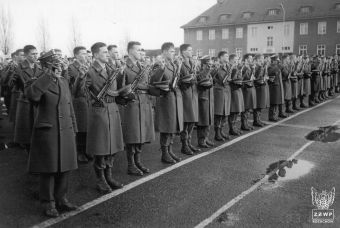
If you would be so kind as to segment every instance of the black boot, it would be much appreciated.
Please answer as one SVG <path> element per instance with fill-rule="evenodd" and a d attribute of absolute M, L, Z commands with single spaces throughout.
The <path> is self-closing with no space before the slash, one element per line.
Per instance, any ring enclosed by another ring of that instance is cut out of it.
<path fill-rule="evenodd" d="M 206 142 L 204 138 L 200 138 L 202 139 L 199 139 L 198 145 L 200 146 L 198 147 L 205 148 L 209 148 L 209 146 Z"/>
<path fill-rule="evenodd" d="M 283 104 L 280 104 L 279 107 L 279 117 L 282 118 L 287 118 L 287 115 L 284 113 L 283 108 Z"/>
<path fill-rule="evenodd" d="M 161 154 L 162 152 L 161 161 L 164 163 L 171 164 L 175 164 L 176 162 L 168 152 L 168 147 L 166 146 L 161 146 Z"/>
<path fill-rule="evenodd" d="M 293 104 L 292 109 L 297 111 L 301 110 L 297 107 L 297 100 L 295 97 L 292 102 Z"/>
<path fill-rule="evenodd" d="M 182 140 L 182 145 L 181 152 L 184 154 L 189 155 L 193 155 L 194 153 L 190 150 L 187 139 L 182 139 L 181 142 Z"/>
<path fill-rule="evenodd" d="M 57 201 L 57 205 L 56 206 L 58 210 L 62 212 L 66 212 L 73 211 L 78 209 L 78 206 L 75 205 L 71 203 L 65 198 L 61 199 Z"/>
<path fill-rule="evenodd" d="M 97 188 L 100 193 L 105 194 L 111 193 L 112 191 L 111 187 L 108 184 L 105 177 L 104 173 L 104 169 L 99 169 L 96 167 L 94 167 L 95 172 L 97 179 Z"/>
<path fill-rule="evenodd" d="M 188 142 L 188 146 L 193 153 L 198 153 L 202 151 L 198 148 L 197 148 L 191 144 L 191 137 L 189 137 Z"/>
<path fill-rule="evenodd" d="M 237 115 L 233 114 L 232 114 L 228 116 L 229 132 L 230 135 L 237 136 L 241 135 L 240 130 L 239 132 L 236 128 L 236 123 Z"/>
<path fill-rule="evenodd" d="M 308 107 L 304 102 L 304 98 L 302 95 L 300 98 L 300 108 L 307 108 Z"/>
<path fill-rule="evenodd" d="M 211 147 L 215 146 L 215 144 L 207 138 L 205 141 L 206 144 Z"/>
<path fill-rule="evenodd" d="M 292 104 L 291 100 L 287 100 L 286 103 L 286 113 L 294 113 L 294 112 L 291 107 L 291 102 Z"/>
<path fill-rule="evenodd" d="M 220 133 L 222 137 L 226 140 L 229 140 L 230 138 L 230 136 L 223 132 L 223 128 L 224 127 L 220 128 Z"/>
<path fill-rule="evenodd" d="M 143 165 L 141 161 L 141 145 L 138 145 L 136 149 L 136 153 L 134 154 L 134 158 L 135 164 L 139 170 L 140 169 L 143 173 L 150 173 L 150 170 Z"/>
<path fill-rule="evenodd" d="M 46 215 L 48 217 L 54 218 L 59 217 L 59 213 L 56 208 L 55 203 L 56 202 L 44 202 L 43 201 L 42 206 L 44 209 L 44 215 Z"/>
<path fill-rule="evenodd" d="M 242 112 L 241 115 L 241 129 L 245 131 L 250 131 L 251 129 L 249 127 L 247 120 L 247 112 Z"/>
<path fill-rule="evenodd" d="M 171 158 L 177 162 L 180 162 L 182 159 L 176 155 L 174 153 L 172 149 L 172 144 L 170 144 L 168 148 L 168 153 L 171 157 Z"/>
<path fill-rule="evenodd" d="M 105 178 L 109 186 L 113 189 L 119 189 L 123 187 L 124 185 L 115 180 L 112 175 L 112 168 L 107 166 L 105 170 L 104 169 Z"/>
<path fill-rule="evenodd" d="M 215 140 L 218 141 L 225 141 L 221 134 L 221 128 L 219 127 L 215 127 Z"/>
<path fill-rule="evenodd" d="M 253 121 L 254 119 L 253 124 L 253 126 L 259 127 L 263 127 L 263 126 L 260 121 L 259 115 L 259 111 L 258 110 L 254 110 L 253 113 Z"/>
<path fill-rule="evenodd" d="M 128 168 L 127 172 L 129 175 L 142 176 L 143 176 L 143 172 L 138 168 L 136 166 L 134 158 L 135 151 L 133 146 L 127 145 L 126 150 L 128 164 Z"/>

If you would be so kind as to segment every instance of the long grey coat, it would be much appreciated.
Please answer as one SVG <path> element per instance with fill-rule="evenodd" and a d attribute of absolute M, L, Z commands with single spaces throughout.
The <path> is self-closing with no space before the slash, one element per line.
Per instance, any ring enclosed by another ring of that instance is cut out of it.
<path fill-rule="evenodd" d="M 158 96 L 156 102 L 155 125 L 156 131 L 163 133 L 180 133 L 183 129 L 183 107 L 182 94 L 180 88 L 175 88 L 177 89 L 171 90 L 167 93 L 163 93 L 159 98 Z M 171 85 L 175 77 L 177 71 L 178 74 L 178 67 L 173 64 L 167 61 L 164 69 L 159 69 L 153 72 L 153 75 L 151 76 L 151 80 L 156 81 L 169 81 L 169 85 Z"/>
<path fill-rule="evenodd" d="M 181 91 L 182 92 L 183 108 L 183 121 L 186 122 L 197 122 L 198 120 L 198 97 L 197 84 L 194 80 L 191 85 L 186 89 Z M 180 78 L 194 73 L 194 65 L 195 64 L 190 61 L 188 62 L 184 62 L 181 66 L 180 74 Z"/>
<path fill-rule="evenodd" d="M 91 96 L 91 104 L 89 110 L 88 120 L 87 137 L 87 147 L 86 151 L 91 154 L 96 155 L 111 155 L 123 150 L 124 148 L 121 120 L 119 112 L 118 106 L 115 102 L 111 103 L 104 102 L 103 106 L 96 105 L 95 99 Z M 92 92 L 95 95 L 97 95 L 105 84 L 111 72 L 108 73 L 107 70 L 102 68 L 96 60 L 92 65 L 86 77 L 86 86 L 88 91 Z M 110 88 L 111 91 L 117 91 L 117 83 L 118 82 L 114 81 Z M 82 83 L 82 88 L 84 88 L 85 83 Z M 85 80 L 81 80 L 84 82 Z"/>
<path fill-rule="evenodd" d="M 274 81 L 269 83 L 270 101 L 270 105 L 275 105 L 284 104 L 284 94 L 282 80 L 281 71 L 278 65 L 274 64 L 271 64 L 268 68 L 268 75 L 269 77 L 273 76 L 274 77 Z"/>
<path fill-rule="evenodd" d="M 77 168 L 75 134 L 77 130 L 69 88 L 67 80 L 63 78 L 57 79 L 48 74 L 45 74 L 25 87 L 25 93 L 28 99 L 32 101 L 36 105 L 37 113 L 33 127 L 31 149 L 29 156 L 29 172 L 49 173 L 63 172 L 75 169 Z"/>
<path fill-rule="evenodd" d="M 145 72 L 143 77 L 138 84 L 138 88 L 143 88 L 146 90 L 141 90 L 137 89 L 136 94 L 135 92 L 136 100 L 129 103 L 121 108 L 122 118 L 122 122 L 124 141 L 127 144 L 136 144 L 149 143 L 155 139 L 154 126 L 154 122 L 152 108 L 152 100 L 150 95 L 149 86 L 148 74 L 149 73 Z M 118 80 L 118 89 L 130 84 L 134 81 L 134 80 L 141 72 L 145 67 L 141 65 L 138 66 L 131 61 L 130 57 L 126 62 L 126 68 L 124 69 L 124 73 L 119 76 Z M 139 91 L 143 91 L 148 93 L 139 93 Z"/>
<path fill-rule="evenodd" d="M 229 81 L 231 80 L 231 76 L 230 68 L 227 66 L 222 66 L 217 70 L 217 74 L 215 74 L 214 79 L 214 89 L 213 87 L 214 95 L 214 111 L 215 115 L 220 115 L 227 116 L 230 114 L 231 98 L 231 90 L 229 82 L 224 83 L 223 82 L 224 78 L 226 77 L 230 77 Z"/>
<path fill-rule="evenodd" d="M 69 78 L 70 82 L 69 82 L 71 90 L 72 98 L 73 105 L 77 122 L 78 131 L 81 132 L 87 132 L 87 122 L 89 107 L 89 105 L 86 93 L 82 93 L 81 87 L 75 86 L 75 82 L 78 77 L 79 77 L 80 73 L 79 69 L 80 65 L 79 61 L 75 61 L 74 63 L 69 66 L 68 70 Z"/>
<path fill-rule="evenodd" d="M 24 90 L 24 84 L 34 78 L 39 78 L 44 73 L 38 64 L 34 64 L 34 70 L 30 68 L 27 60 L 20 64 L 15 73 L 12 79 L 13 81 L 13 85 L 21 92 L 17 101 L 15 124 L 14 135 L 14 141 L 21 144 L 29 144 L 31 140 L 33 123 L 34 121 L 34 109 L 32 105 L 28 100 L 23 92 Z"/>

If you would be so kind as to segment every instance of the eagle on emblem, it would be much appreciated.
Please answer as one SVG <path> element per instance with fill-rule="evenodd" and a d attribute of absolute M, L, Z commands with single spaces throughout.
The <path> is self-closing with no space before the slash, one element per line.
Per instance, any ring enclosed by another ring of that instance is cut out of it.
<path fill-rule="evenodd" d="M 319 209 L 322 210 L 326 210 L 333 204 L 335 195 L 335 187 L 332 188 L 331 191 L 327 192 L 328 191 L 324 190 L 320 193 L 316 192 L 318 191 L 313 187 L 311 187 L 312 203 L 315 206 Z"/>

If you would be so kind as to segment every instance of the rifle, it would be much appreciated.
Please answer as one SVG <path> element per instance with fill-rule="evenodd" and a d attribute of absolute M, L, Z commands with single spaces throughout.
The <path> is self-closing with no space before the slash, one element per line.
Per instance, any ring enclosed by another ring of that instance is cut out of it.
<path fill-rule="evenodd" d="M 109 89 L 112 85 L 113 83 L 116 79 L 121 70 L 121 68 L 117 68 L 119 69 L 114 70 L 108 78 L 108 79 L 98 94 L 96 95 L 91 91 L 89 91 L 90 95 L 97 101 L 101 103 L 104 103 L 104 99 L 106 96 Z M 113 68 L 106 64 L 110 69 L 114 69 Z"/>

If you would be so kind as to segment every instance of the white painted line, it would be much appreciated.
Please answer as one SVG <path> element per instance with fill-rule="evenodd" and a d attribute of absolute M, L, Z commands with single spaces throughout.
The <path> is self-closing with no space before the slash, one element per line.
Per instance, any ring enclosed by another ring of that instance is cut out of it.
<path fill-rule="evenodd" d="M 308 126 L 303 125 L 291 124 L 280 123 L 282 124 L 277 125 L 279 126 L 288 127 L 299 128 L 309 130 L 317 130 L 320 128 Z M 265 121 L 261 121 L 264 122 L 266 124 L 271 124 L 271 122 Z"/>
<path fill-rule="evenodd" d="M 194 161 L 200 158 L 204 157 L 238 142 L 249 137 L 269 129 L 293 118 L 303 114 L 316 108 L 328 103 L 333 100 L 329 100 L 313 107 L 302 111 L 272 124 L 264 127 L 257 130 L 241 136 L 234 139 L 210 150 L 191 157 L 157 172 L 125 185 L 122 189 L 116 190 L 113 192 L 102 196 L 79 207 L 78 210 L 73 211 L 63 214 L 56 218 L 52 218 L 32 226 L 32 228 L 44 228 L 53 225 L 76 215 L 110 199 L 138 186 L 156 178 L 178 168 Z"/>
<path fill-rule="evenodd" d="M 266 182 L 267 182 L 268 178 L 274 173 L 272 172 L 263 177 L 262 179 L 248 189 L 241 193 L 219 209 L 208 218 L 202 221 L 202 222 L 195 226 L 195 228 L 203 228 L 213 222 L 216 218 L 229 209 L 238 202 L 258 188 L 261 185 Z M 285 160 L 289 161 L 292 160 L 305 150 L 306 148 L 315 142 L 316 141 L 309 141 L 292 154 L 288 159 Z M 339 120 L 332 124 L 333 125 L 337 125 L 340 121 L 340 120 Z"/>

